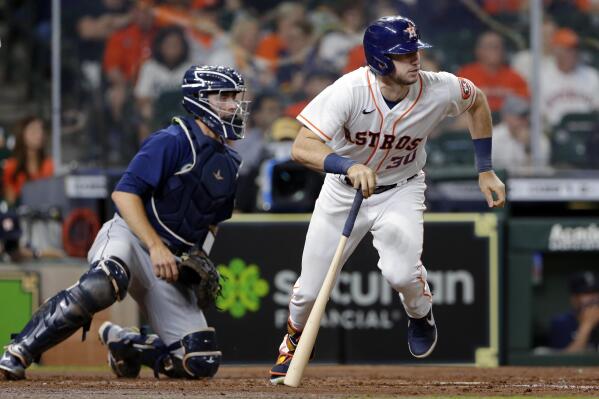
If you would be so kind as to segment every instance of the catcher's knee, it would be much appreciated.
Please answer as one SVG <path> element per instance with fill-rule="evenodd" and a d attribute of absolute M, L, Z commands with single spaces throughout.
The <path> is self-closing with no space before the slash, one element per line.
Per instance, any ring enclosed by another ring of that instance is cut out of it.
<path fill-rule="evenodd" d="M 215 375 L 219 367 L 222 354 L 218 349 L 215 331 L 211 326 L 207 328 L 188 334 L 182 338 L 181 343 L 184 349 L 184 353 L 182 361 L 182 365 L 189 378 L 211 377 Z"/>
<path fill-rule="evenodd" d="M 87 308 L 90 313 L 95 313 L 106 308 L 115 302 L 123 300 L 126 296 L 130 277 L 129 271 L 125 263 L 117 257 L 112 256 L 110 257 L 101 259 L 93 263 L 87 273 L 82 276 L 76 286 L 75 286 L 82 295 Z"/>

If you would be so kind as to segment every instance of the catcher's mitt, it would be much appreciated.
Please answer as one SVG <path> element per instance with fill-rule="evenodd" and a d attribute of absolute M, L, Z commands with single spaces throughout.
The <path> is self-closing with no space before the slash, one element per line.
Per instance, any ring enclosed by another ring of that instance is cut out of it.
<path fill-rule="evenodd" d="M 182 255 L 179 265 L 179 281 L 184 284 L 190 285 L 195 293 L 197 298 L 197 303 L 200 309 L 206 309 L 214 305 L 217 298 L 221 291 L 220 276 L 213 262 L 202 252 L 194 249 L 191 253 Z"/>

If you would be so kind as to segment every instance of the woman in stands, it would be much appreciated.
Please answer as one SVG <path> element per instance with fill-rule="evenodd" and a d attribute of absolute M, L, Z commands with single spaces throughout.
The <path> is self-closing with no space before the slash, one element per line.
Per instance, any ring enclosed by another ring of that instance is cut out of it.
<path fill-rule="evenodd" d="M 10 205 L 14 205 L 18 202 L 21 192 L 23 186 L 26 182 L 39 179 L 53 176 L 54 168 L 52 160 L 46 153 L 46 137 L 44 121 L 39 117 L 33 116 L 29 116 L 22 121 L 16 136 L 16 142 L 13 156 L 7 159 L 4 164 L 3 178 L 4 188 L 4 198 Z"/>

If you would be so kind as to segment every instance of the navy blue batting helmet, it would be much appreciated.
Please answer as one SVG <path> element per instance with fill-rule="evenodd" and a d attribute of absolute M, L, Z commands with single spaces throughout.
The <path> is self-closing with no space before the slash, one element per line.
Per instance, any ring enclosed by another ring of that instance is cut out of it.
<path fill-rule="evenodd" d="M 381 18 L 369 25 L 365 32 L 363 42 L 364 50 L 367 62 L 371 69 L 375 72 L 381 75 L 386 75 L 390 73 L 394 70 L 394 66 L 389 54 L 403 54 L 415 52 L 419 49 L 433 47 L 421 41 L 419 31 L 413 21 L 408 18 L 401 16 L 388 16 Z"/>
<path fill-rule="evenodd" d="M 243 94 L 246 90 L 244 79 L 237 71 L 229 67 L 204 65 L 206 66 L 192 66 L 185 73 L 182 84 L 183 98 L 183 107 L 190 113 L 201 120 L 214 132 L 227 139 L 234 140 L 243 138 L 248 112 L 249 101 L 243 101 Z M 228 92 L 242 93 L 241 98 L 236 100 L 237 106 L 234 112 L 227 112 L 225 116 L 219 115 L 219 110 L 214 108 L 208 101 L 208 94 Z"/>

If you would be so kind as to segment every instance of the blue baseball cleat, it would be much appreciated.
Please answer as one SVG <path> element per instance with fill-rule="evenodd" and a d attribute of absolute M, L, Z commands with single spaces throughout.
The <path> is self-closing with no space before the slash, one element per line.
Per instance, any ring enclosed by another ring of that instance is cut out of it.
<path fill-rule="evenodd" d="M 434 349 L 437 341 L 437 330 L 434 318 L 431 309 L 425 317 L 418 319 L 408 317 L 408 346 L 411 354 L 417 358 L 424 358 L 430 355 Z"/>

